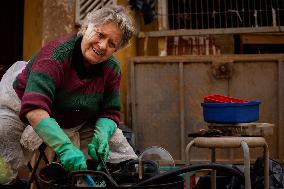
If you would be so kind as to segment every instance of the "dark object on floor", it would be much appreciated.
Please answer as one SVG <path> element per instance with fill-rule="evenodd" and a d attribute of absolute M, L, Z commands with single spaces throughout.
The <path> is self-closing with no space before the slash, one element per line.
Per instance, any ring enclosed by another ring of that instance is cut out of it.
<path fill-rule="evenodd" d="M 280 163 L 278 161 L 271 159 L 269 159 L 269 188 L 272 189 L 277 189 L 284 188 L 284 170 Z M 251 179 L 252 177 L 252 188 L 257 189 L 263 189 L 264 187 L 264 161 L 262 157 L 261 157 L 257 159 L 253 167 L 251 172 L 252 174 Z"/>
<path fill-rule="evenodd" d="M 240 180 L 235 175 L 231 175 L 225 172 L 219 171 L 218 170 L 216 177 L 216 188 L 221 189 L 244 189 L 244 186 Z M 209 173 L 210 174 L 203 175 L 198 181 L 194 189 L 211 189 L 211 174 Z M 233 166 L 232 167 L 231 165 L 232 169 L 238 170 Z"/>

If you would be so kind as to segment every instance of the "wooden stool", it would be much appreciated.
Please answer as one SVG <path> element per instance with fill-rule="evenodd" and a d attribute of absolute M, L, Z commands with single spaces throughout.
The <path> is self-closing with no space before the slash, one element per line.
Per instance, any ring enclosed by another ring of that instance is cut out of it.
<path fill-rule="evenodd" d="M 185 152 L 187 165 L 189 165 L 190 159 L 190 151 L 192 147 L 205 148 L 211 148 L 211 161 L 215 163 L 216 159 L 215 148 L 239 148 L 241 147 L 243 151 L 244 161 L 245 188 L 246 189 L 251 189 L 250 168 L 250 159 L 249 148 L 263 147 L 264 151 L 263 156 L 264 154 L 264 189 L 269 189 L 269 153 L 268 146 L 264 137 L 237 137 L 223 136 L 219 137 L 198 137 L 193 139 L 187 146 Z M 211 182 L 211 188 L 216 189 L 216 171 L 212 171 Z"/>

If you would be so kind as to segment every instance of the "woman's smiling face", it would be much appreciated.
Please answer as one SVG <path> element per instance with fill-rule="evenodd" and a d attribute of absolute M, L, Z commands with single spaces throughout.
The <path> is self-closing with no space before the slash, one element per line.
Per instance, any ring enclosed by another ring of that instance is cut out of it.
<path fill-rule="evenodd" d="M 84 58 L 85 64 L 97 64 L 102 62 L 109 58 L 119 47 L 122 37 L 122 32 L 120 28 L 115 23 L 111 22 L 108 22 L 104 24 L 96 27 L 94 27 L 91 23 L 87 28 L 82 40 L 81 47 L 82 53 Z"/>

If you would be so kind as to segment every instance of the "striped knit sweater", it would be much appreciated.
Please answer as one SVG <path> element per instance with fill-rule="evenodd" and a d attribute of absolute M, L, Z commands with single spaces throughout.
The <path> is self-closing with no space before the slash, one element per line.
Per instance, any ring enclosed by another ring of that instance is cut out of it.
<path fill-rule="evenodd" d="M 101 117 L 110 118 L 118 124 L 120 117 L 120 95 L 119 91 L 121 76 L 121 70 L 118 62 L 113 56 L 100 64 L 94 65 L 86 70 L 83 65 L 83 56 L 81 50 L 81 43 L 82 37 L 77 35 L 72 35 L 52 41 L 42 48 L 29 62 L 25 69 L 17 77 L 13 84 L 14 89 L 21 101 L 20 118 L 27 123 L 25 116 L 29 111 L 40 108 L 46 110 L 51 117 L 55 118 L 61 127 L 66 128 L 71 128 L 77 126 L 82 123 L 89 120 L 94 120 Z"/>

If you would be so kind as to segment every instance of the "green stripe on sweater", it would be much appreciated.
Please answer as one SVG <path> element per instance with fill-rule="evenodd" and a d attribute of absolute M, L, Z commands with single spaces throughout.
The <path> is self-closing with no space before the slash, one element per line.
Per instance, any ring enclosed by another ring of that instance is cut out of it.
<path fill-rule="evenodd" d="M 73 49 L 74 49 L 74 45 L 79 36 L 75 37 L 74 37 L 64 43 L 63 43 L 56 48 L 55 49 L 52 55 L 51 54 L 51 59 L 61 62 L 65 60 L 67 58 L 68 58 L 72 57 Z"/>
<path fill-rule="evenodd" d="M 43 73 L 37 72 L 31 72 L 30 75 L 31 76 L 27 83 L 26 90 L 26 91 L 30 92 L 34 92 L 39 93 L 43 95 L 48 97 L 53 100 L 54 99 L 55 83 L 53 79 L 48 75 Z"/>

